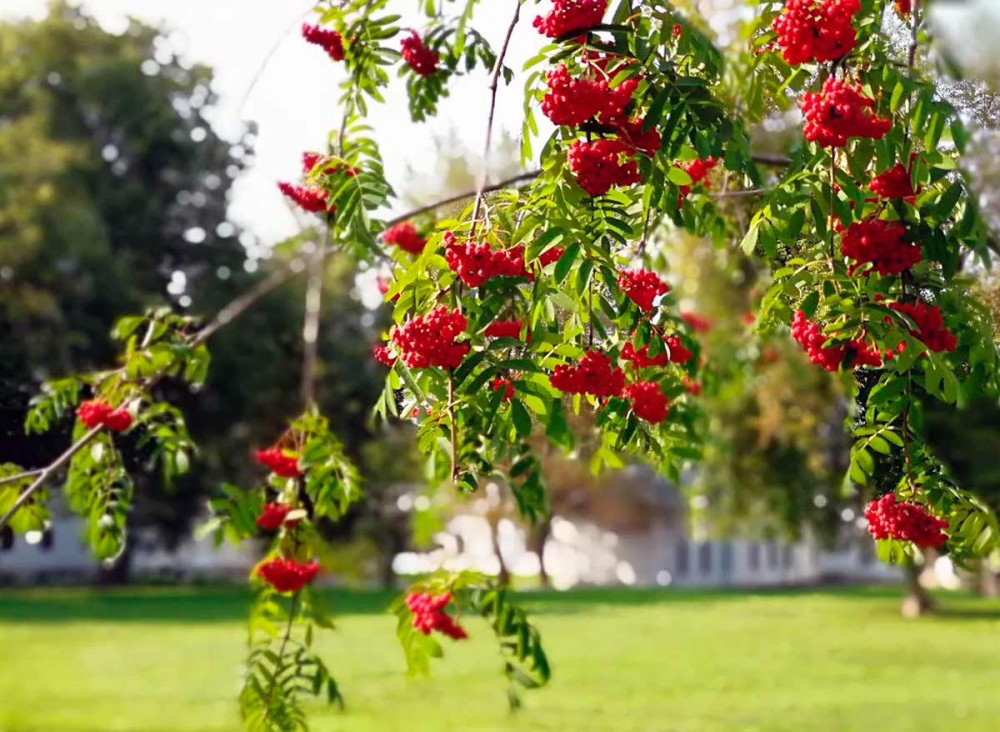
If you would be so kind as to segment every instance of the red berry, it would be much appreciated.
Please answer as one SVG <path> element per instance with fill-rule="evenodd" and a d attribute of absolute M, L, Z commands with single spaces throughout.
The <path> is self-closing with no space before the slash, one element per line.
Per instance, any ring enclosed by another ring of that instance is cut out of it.
<path fill-rule="evenodd" d="M 678 201 L 678 207 L 681 207 L 693 188 L 703 182 L 707 177 L 711 170 L 715 168 L 718 162 L 714 157 L 709 157 L 705 159 L 694 159 L 681 164 L 680 167 L 687 172 L 692 182 L 689 184 L 681 185 Z"/>
<path fill-rule="evenodd" d="M 633 152 L 628 144 L 620 140 L 602 139 L 591 142 L 577 140 L 571 144 L 568 153 L 569 166 L 581 187 L 592 196 L 602 195 L 606 193 L 614 186 L 628 186 L 638 183 L 641 179 L 636 162 L 628 157 Z"/>
<path fill-rule="evenodd" d="M 275 531 L 281 527 L 284 522 L 287 515 L 292 508 L 286 504 L 274 502 L 269 502 L 264 505 L 262 512 L 256 519 L 256 525 L 260 528 L 266 531 Z"/>
<path fill-rule="evenodd" d="M 293 559 L 275 558 L 257 565 L 256 575 L 273 586 L 277 592 L 297 592 L 313 581 L 320 569 L 320 565 L 315 560 L 304 564 Z"/>
<path fill-rule="evenodd" d="M 841 235 L 840 253 L 858 263 L 871 263 L 873 271 L 883 275 L 892 275 L 901 273 L 922 260 L 921 247 L 903 239 L 907 231 L 901 222 L 880 219 L 873 216 L 851 224 Z"/>
<path fill-rule="evenodd" d="M 669 400 L 663 393 L 660 387 L 656 382 L 644 381 L 632 384 L 624 388 L 623 395 L 631 401 L 633 412 L 641 419 L 654 424 L 664 421 L 669 411 Z"/>
<path fill-rule="evenodd" d="M 634 269 L 632 270 L 620 270 L 618 277 L 618 284 L 630 299 L 638 305 L 641 310 L 648 311 L 653 309 L 654 300 L 670 290 L 670 286 L 653 271 L 642 269 Z"/>
<path fill-rule="evenodd" d="M 777 35 L 777 45 L 781 47 L 784 60 L 790 64 L 798 64 L 813 61 L 823 62 L 837 60 L 851 51 L 856 45 L 856 32 L 852 24 L 853 18 L 861 9 L 860 0 L 787 0 L 783 12 L 774 20 L 773 27 Z"/>
<path fill-rule="evenodd" d="M 413 616 L 412 625 L 425 635 L 430 635 L 434 630 L 457 640 L 464 639 L 468 637 L 466 632 L 451 615 L 445 612 L 445 608 L 451 602 L 452 596 L 449 592 L 437 594 L 418 592 L 410 592 L 405 599 L 405 603 Z"/>
<path fill-rule="evenodd" d="M 530 341 L 530 332 L 525 340 L 521 337 L 524 322 L 520 319 L 512 318 L 505 320 L 498 320 L 494 321 L 487 326 L 484 332 L 485 336 L 494 338 L 503 337 Z"/>
<path fill-rule="evenodd" d="M 509 401 L 515 394 L 515 387 L 512 381 L 506 377 L 496 376 L 491 383 L 491 387 L 493 391 L 498 391 L 503 390 L 502 401 Z"/>
<path fill-rule="evenodd" d="M 537 261 L 544 267 L 554 263 L 560 259 L 565 251 L 565 248 L 556 246 L 557 247 L 551 247 L 543 252 L 538 256 Z"/>
<path fill-rule="evenodd" d="M 918 191 L 913 186 L 909 169 L 901 163 L 897 163 L 896 165 L 873 178 L 869 189 L 883 199 L 903 199 L 912 203 Z"/>
<path fill-rule="evenodd" d="M 830 75 L 824 83 L 821 92 L 808 92 L 803 96 L 802 109 L 805 118 L 804 133 L 807 140 L 815 142 L 824 147 L 845 147 L 850 137 L 881 139 L 891 127 L 891 119 L 878 117 L 874 111 L 874 100 L 863 95 L 859 86 L 854 85 Z"/>
<path fill-rule="evenodd" d="M 533 25 L 541 33 L 550 38 L 561 38 L 575 31 L 592 27 L 601 23 L 608 4 L 608 0 L 554 0 L 552 8 L 546 16 L 537 16 L 534 20 Z"/>
<path fill-rule="evenodd" d="M 401 40 L 401 46 L 403 59 L 418 76 L 428 76 L 437 71 L 440 55 L 425 45 L 423 40 L 416 31 L 411 30 L 409 36 Z"/>
<path fill-rule="evenodd" d="M 620 396 L 625 383 L 624 372 L 619 368 L 613 368 L 610 357 L 599 351 L 590 350 L 574 365 L 560 365 L 555 367 L 549 381 L 553 387 L 567 393 L 591 394 L 600 397 Z"/>
<path fill-rule="evenodd" d="M 303 24 L 302 29 L 302 36 L 308 42 L 319 46 L 325 50 L 333 61 L 342 61 L 345 56 L 345 51 L 341 34 L 335 30 L 322 28 L 316 25 Z"/>
<path fill-rule="evenodd" d="M 908 329 L 911 335 L 919 340 L 934 352 L 954 351 L 957 346 L 957 337 L 946 327 L 940 308 L 921 301 L 910 303 L 895 302 L 889 305 L 892 309 L 909 317 L 916 324 L 916 329 Z M 905 342 L 899 345 L 905 348 Z"/>
<path fill-rule="evenodd" d="M 400 358 L 410 368 L 426 368 L 435 366 L 447 369 L 456 368 L 470 351 L 470 344 L 456 342 L 457 337 L 461 335 L 467 326 L 467 320 L 460 312 L 441 306 L 424 315 L 418 316 L 393 329 L 392 340 L 400 354 Z"/>
<path fill-rule="evenodd" d="M 712 321 L 707 317 L 691 311 L 681 311 L 680 316 L 691 329 L 696 332 L 707 332 L 711 330 L 713 326 Z"/>
<path fill-rule="evenodd" d="M 383 234 L 383 242 L 389 245 L 393 245 L 409 253 L 418 255 L 422 253 L 426 243 L 426 239 L 421 236 L 414 225 L 408 221 L 404 221 L 393 225 L 386 230 Z"/>
<path fill-rule="evenodd" d="M 459 243 L 451 231 L 444 234 L 445 256 L 450 268 L 455 272 L 463 282 L 471 287 L 478 287 L 494 277 L 500 276 L 511 277 L 523 277 L 534 281 L 534 275 L 525 268 L 523 244 L 506 249 L 492 249 L 488 243 L 482 242 L 475 244 L 468 242 Z"/>
<path fill-rule="evenodd" d="M 280 477 L 298 477 L 302 475 L 302 472 L 298 465 L 298 455 L 294 453 L 289 453 L 280 448 L 274 447 L 257 451 L 255 453 L 256 460 L 270 469 L 276 475 Z"/>
<path fill-rule="evenodd" d="M 859 339 L 850 340 L 844 345 L 823 347 L 829 337 L 823 333 L 820 325 L 809 320 L 804 311 L 798 310 L 793 318 L 791 328 L 793 337 L 804 349 L 812 362 L 828 371 L 834 372 L 840 369 L 841 365 L 849 355 L 853 357 L 852 368 L 864 366 L 877 367 L 882 365 L 882 359 L 878 349 Z"/>
<path fill-rule="evenodd" d="M 922 505 L 909 501 L 898 501 L 894 493 L 888 493 L 870 503 L 865 511 L 869 533 L 877 540 L 892 538 L 901 541 L 909 541 L 922 548 L 939 546 L 947 542 L 948 536 L 943 531 L 949 527 L 949 522 L 932 515 Z"/>
<path fill-rule="evenodd" d="M 390 368 L 395 365 L 396 360 L 389 348 L 385 345 L 380 344 L 373 346 L 372 353 L 376 361 Z"/>
<path fill-rule="evenodd" d="M 131 426 L 133 418 L 130 412 L 123 407 L 116 408 L 102 400 L 96 399 L 82 402 L 76 412 L 81 421 L 86 427 L 91 429 L 95 427 L 102 426 L 112 431 L 119 432 L 125 431 Z"/>
<path fill-rule="evenodd" d="M 320 187 L 310 187 L 279 181 L 278 186 L 281 192 L 305 211 L 313 213 L 333 213 L 336 209 L 335 204 L 328 203 L 328 192 Z"/>

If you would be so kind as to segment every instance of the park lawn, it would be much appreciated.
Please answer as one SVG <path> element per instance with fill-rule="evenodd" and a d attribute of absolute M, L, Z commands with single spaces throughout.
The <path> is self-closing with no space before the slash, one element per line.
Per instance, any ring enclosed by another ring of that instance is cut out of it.
<path fill-rule="evenodd" d="M 525 707 L 514 717 L 508 713 L 497 653 L 484 623 L 467 618 L 472 641 L 446 645 L 446 658 L 436 663 L 433 679 L 408 680 L 394 636 L 394 619 L 383 612 L 390 596 L 380 593 L 332 592 L 332 601 L 341 608 L 337 631 L 326 635 L 319 648 L 340 682 L 348 704 L 345 713 L 315 706 L 312 729 L 324 732 L 490 732 L 535 730 L 605 732 L 804 730 L 997 730 L 1000 723 L 1000 603 L 946 595 L 941 617 L 906 621 L 898 617 L 898 592 L 887 589 L 757 593 L 620 590 L 528 595 L 527 604 L 534 611 L 555 670 L 550 688 L 527 694 Z M 235 702 L 240 683 L 246 594 L 230 589 L 137 589 L 106 596 L 83 590 L 28 591 L 0 589 L 0 729 L 4 732 L 139 732 L 238 731 Z"/>

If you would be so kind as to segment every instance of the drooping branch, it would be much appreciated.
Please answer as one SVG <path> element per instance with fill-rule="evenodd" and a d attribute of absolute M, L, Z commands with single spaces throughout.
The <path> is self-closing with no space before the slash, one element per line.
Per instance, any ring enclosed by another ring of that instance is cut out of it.
<path fill-rule="evenodd" d="M 521 6 L 524 0 L 516 0 L 515 11 L 509 25 L 500 51 L 496 59 L 492 73 L 489 87 L 490 91 L 490 100 L 482 159 L 482 167 L 477 185 L 475 201 L 469 238 L 473 239 L 477 227 L 489 174 L 489 158 L 492 145 L 492 137 L 495 114 L 499 85 L 499 78 L 504 67 L 504 62 L 514 30 L 520 18 Z"/>

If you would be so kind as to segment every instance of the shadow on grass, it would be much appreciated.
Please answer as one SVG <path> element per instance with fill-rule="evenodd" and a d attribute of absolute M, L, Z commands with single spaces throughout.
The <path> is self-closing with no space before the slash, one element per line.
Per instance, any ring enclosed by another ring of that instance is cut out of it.
<path fill-rule="evenodd" d="M 85 622 L 186 622 L 201 623 L 241 621 L 247 617 L 251 596 L 250 589 L 241 587 L 138 587 L 111 590 L 88 588 L 66 589 L 0 589 L 0 621 L 42 623 Z M 901 597 L 901 589 L 893 586 L 865 587 L 830 586 L 788 588 L 727 589 L 593 588 L 562 592 L 538 590 L 518 592 L 517 597 L 533 615 L 579 614 L 606 607 L 621 607 L 684 603 L 716 603 L 760 598 L 817 595 L 861 599 L 881 599 L 894 601 Z M 394 591 L 327 588 L 322 591 L 334 615 L 367 615 L 385 613 L 395 595 Z M 943 618 L 1000 618 L 1000 606 L 989 608 L 960 605 L 940 613 Z"/>

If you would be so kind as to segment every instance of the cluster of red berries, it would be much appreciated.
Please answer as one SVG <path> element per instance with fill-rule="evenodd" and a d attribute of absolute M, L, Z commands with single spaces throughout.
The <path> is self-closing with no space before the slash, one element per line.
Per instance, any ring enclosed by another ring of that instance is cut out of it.
<path fill-rule="evenodd" d="M 711 170 L 715 168 L 718 162 L 715 158 L 711 156 L 705 159 L 695 159 L 682 164 L 680 167 L 688 174 L 691 179 L 691 184 L 680 185 L 680 192 L 678 200 L 678 207 L 681 207 L 694 186 L 698 185 L 706 179 Z"/>
<path fill-rule="evenodd" d="M 540 254 L 537 259 L 541 266 L 544 267 L 554 263 L 560 259 L 566 250 L 562 247 L 551 247 Z"/>
<path fill-rule="evenodd" d="M 277 447 L 255 451 L 256 460 L 271 470 L 271 472 L 280 477 L 300 477 L 302 472 L 298 464 L 299 455 L 289 452 Z"/>
<path fill-rule="evenodd" d="M 450 592 L 436 594 L 421 592 L 410 592 L 405 599 L 406 605 L 413 615 L 412 625 L 423 634 L 430 635 L 432 631 L 437 631 L 455 640 L 460 640 L 468 637 L 466 632 L 451 615 L 445 612 L 446 606 L 451 602 L 452 596 Z"/>
<path fill-rule="evenodd" d="M 532 24 L 541 33 L 550 38 L 560 38 L 575 31 L 592 27 L 601 23 L 608 4 L 608 0 L 554 0 L 552 8 L 546 16 L 536 16 Z"/>
<path fill-rule="evenodd" d="M 624 142 L 636 151 L 652 157 L 661 149 L 663 143 L 661 131 L 654 127 L 646 128 L 645 119 L 632 119 L 624 122 L 617 126 L 617 133 Z"/>
<path fill-rule="evenodd" d="M 302 29 L 302 36 L 308 42 L 319 46 L 335 61 L 342 61 L 345 56 L 345 51 L 342 37 L 340 33 L 331 29 L 325 29 L 317 25 L 303 24 Z"/>
<path fill-rule="evenodd" d="M 606 79 L 574 78 L 564 63 L 548 71 L 546 77 L 549 88 L 541 103 L 542 112 L 556 125 L 576 126 L 595 118 L 608 125 L 623 123 L 624 112 L 640 82 L 636 77 L 627 78 L 612 89 Z"/>
<path fill-rule="evenodd" d="M 256 525 L 263 530 L 268 531 L 277 531 L 285 522 L 287 517 L 292 508 L 287 504 L 275 502 L 266 502 L 261 513 L 256 520 Z M 293 520 L 288 522 L 290 525 L 298 522 Z"/>
<path fill-rule="evenodd" d="M 883 275 L 893 275 L 901 273 L 921 261 L 922 256 L 920 247 L 904 239 L 906 232 L 905 226 L 900 222 L 881 219 L 872 216 L 861 221 L 852 223 L 842 232 L 840 250 L 842 254 L 856 262 L 851 271 L 862 263 L 871 263 L 873 271 Z"/>
<path fill-rule="evenodd" d="M 583 355 L 576 365 L 567 364 L 555 366 L 549 381 L 553 387 L 567 393 L 578 394 L 589 394 L 599 397 L 610 397 L 620 395 L 625 385 L 625 375 L 621 368 L 613 367 L 609 356 L 599 351 L 591 350 Z"/>
<path fill-rule="evenodd" d="M 712 321 L 708 318 L 698 313 L 690 311 L 682 311 L 679 313 L 682 320 L 694 331 L 700 333 L 708 332 L 712 329 L 713 325 Z"/>
<path fill-rule="evenodd" d="M 401 40 L 401 46 L 403 59 L 418 76 L 428 76 L 437 71 L 440 56 L 437 52 L 425 45 L 420 35 L 412 29 L 410 35 Z"/>
<path fill-rule="evenodd" d="M 869 188 L 878 196 L 884 199 L 902 199 L 912 203 L 918 192 L 913 186 L 909 169 L 901 163 L 897 163 L 896 165 L 873 178 Z"/>
<path fill-rule="evenodd" d="M 320 569 L 319 563 L 315 561 L 304 563 L 299 562 L 293 559 L 275 558 L 257 565 L 256 574 L 279 592 L 297 592 L 314 580 Z"/>
<path fill-rule="evenodd" d="M 629 341 L 622 347 L 621 358 L 632 363 L 637 368 L 644 368 L 652 366 L 663 366 L 669 363 L 684 364 L 693 357 L 693 352 L 686 348 L 679 336 L 671 335 L 664 338 L 664 351 L 656 355 L 650 355 L 650 345 L 645 345 L 638 349 Z"/>
<path fill-rule="evenodd" d="M 509 401 L 514 395 L 516 390 L 512 381 L 508 378 L 500 376 L 496 376 L 491 383 L 491 387 L 493 391 L 498 391 L 503 390 L 502 401 Z"/>
<path fill-rule="evenodd" d="M 649 311 L 653 309 L 654 300 L 670 290 L 669 285 L 656 273 L 650 270 L 640 269 L 620 270 L 617 280 L 618 284 L 629 298 L 643 311 Z"/>
<path fill-rule="evenodd" d="M 939 307 L 920 301 L 910 303 L 897 302 L 890 305 L 893 310 L 909 317 L 916 324 L 916 329 L 911 329 L 910 333 L 934 352 L 954 351 L 957 346 L 957 337 L 945 325 L 943 316 Z"/>
<path fill-rule="evenodd" d="M 949 527 L 949 522 L 932 515 L 922 505 L 909 501 L 898 501 L 894 493 L 888 493 L 870 503 L 865 511 L 869 532 L 877 541 L 890 538 L 902 541 L 909 541 L 922 548 L 939 546 L 947 542 L 948 536 L 943 531 Z"/>
<path fill-rule="evenodd" d="M 484 333 L 487 337 L 496 338 L 502 337 L 513 338 L 519 340 L 524 340 L 521 335 L 523 328 L 523 323 L 522 319 L 512 318 L 503 320 L 496 320 L 490 323 L 486 328 Z M 526 340 L 530 341 L 530 332 Z"/>
<path fill-rule="evenodd" d="M 393 329 L 392 339 L 400 354 L 400 358 L 408 367 L 415 368 L 441 367 L 447 369 L 456 368 L 470 351 L 470 345 L 466 342 L 455 342 L 467 326 L 467 320 L 463 314 L 456 310 L 450 310 L 445 306 L 440 306 L 424 315 L 415 317 Z"/>
<path fill-rule="evenodd" d="M 648 381 L 641 381 L 626 386 L 622 393 L 630 402 L 634 413 L 640 418 L 653 424 L 658 424 L 665 419 L 669 411 L 670 402 L 656 382 Z"/>
<path fill-rule="evenodd" d="M 328 193 L 325 188 L 299 185 L 281 181 L 278 185 L 280 192 L 305 211 L 312 213 L 333 213 L 336 209 L 336 205 L 328 202 Z"/>
<path fill-rule="evenodd" d="M 309 176 L 325 156 L 320 153 L 307 151 L 302 153 L 302 161 L 303 173 Z M 354 177 L 358 174 L 358 169 L 352 166 L 345 166 L 330 162 L 323 167 L 322 174 L 327 175 L 331 175 L 338 172 L 342 172 L 347 177 Z"/>
<path fill-rule="evenodd" d="M 82 402 L 76 412 L 81 422 L 89 429 L 101 426 L 115 432 L 121 432 L 128 429 L 133 421 L 132 414 L 124 407 L 116 408 L 102 400 L 95 399 Z"/>
<path fill-rule="evenodd" d="M 861 9 L 860 0 L 788 0 L 782 13 L 774 20 L 773 27 L 777 35 L 777 44 L 781 47 L 783 57 L 788 64 L 798 64 L 814 61 L 822 62 L 837 60 L 851 51 L 856 45 L 856 33 L 852 24 L 854 17 Z"/>
<path fill-rule="evenodd" d="M 791 325 L 792 337 L 803 347 L 811 362 L 833 373 L 838 370 L 847 357 L 853 356 L 852 367 L 881 367 L 882 361 L 879 351 L 860 339 L 854 339 L 843 345 L 823 347 L 829 337 L 824 335 L 819 324 L 809 320 L 804 311 L 798 310 L 793 318 Z"/>
<path fill-rule="evenodd" d="M 393 245 L 409 253 L 417 255 L 421 254 L 426 244 L 426 239 L 422 237 L 414 225 L 411 222 L 405 221 L 393 225 L 384 232 L 382 237 L 385 244 L 389 245 Z"/>
<path fill-rule="evenodd" d="M 845 147 L 850 137 L 882 138 L 891 127 L 891 119 L 878 117 L 874 110 L 875 101 L 863 95 L 860 87 L 831 76 L 826 79 L 820 92 L 808 92 L 803 96 L 802 108 L 805 119 L 804 134 L 806 139 L 825 147 Z"/>
<path fill-rule="evenodd" d="M 376 344 L 372 350 L 372 354 L 376 361 L 390 368 L 395 365 L 396 360 L 389 348 L 383 344 Z"/>
<path fill-rule="evenodd" d="M 513 277 L 525 277 L 532 281 L 535 276 L 526 269 L 523 244 L 506 249 L 493 249 L 485 242 L 474 244 L 470 242 L 459 243 L 450 231 L 444 234 L 445 256 L 450 268 L 455 272 L 463 282 L 471 287 L 478 287 L 494 277 L 500 276 Z"/>
<path fill-rule="evenodd" d="M 613 186 L 630 186 L 639 182 L 641 178 L 636 161 L 628 158 L 632 151 L 625 141 L 614 139 L 601 139 L 592 142 L 577 140 L 570 145 L 568 152 L 568 162 L 580 185 L 587 193 L 594 196 L 606 194 Z"/>
<path fill-rule="evenodd" d="M 895 0 L 895 5 L 896 9 L 899 14 L 904 16 L 908 15 L 912 10 L 912 0 Z"/>

